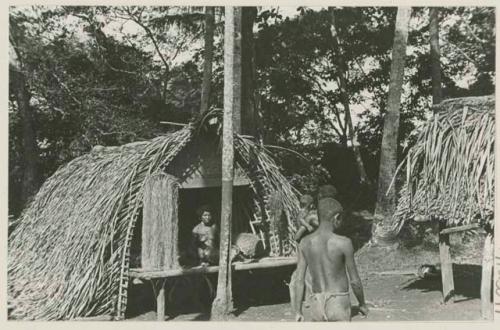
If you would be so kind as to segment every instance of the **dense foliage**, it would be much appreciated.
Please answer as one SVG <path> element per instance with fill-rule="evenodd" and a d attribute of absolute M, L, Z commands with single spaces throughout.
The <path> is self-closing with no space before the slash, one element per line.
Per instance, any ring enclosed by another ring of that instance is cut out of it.
<path fill-rule="evenodd" d="M 37 151 L 38 183 L 42 182 L 64 163 L 87 152 L 95 145 L 116 145 L 147 139 L 176 128 L 159 121 L 186 122 L 199 112 L 203 63 L 203 9 L 193 7 L 11 7 L 9 15 L 10 64 L 11 78 L 18 71 L 24 74 L 34 122 Z M 291 10 L 261 7 L 254 28 L 256 79 L 265 143 L 295 150 L 303 154 L 309 161 L 299 160 L 290 152 L 276 149 L 283 157 L 286 173 L 296 173 L 292 181 L 301 190 L 310 190 L 320 180 L 327 180 L 331 176 L 344 179 L 346 186 L 356 181 L 347 141 L 345 117 L 338 90 L 338 71 L 333 63 L 340 50 L 346 62 L 346 80 L 355 127 L 368 174 L 375 181 L 377 172 L 383 117 L 386 106 L 396 8 L 362 7 L 340 9 L 337 30 L 342 50 L 332 46 L 328 10 L 313 10 L 304 7 Z M 440 37 L 444 97 L 486 95 L 494 92 L 495 24 L 495 8 L 451 7 L 440 10 Z M 429 55 L 428 8 L 415 8 L 410 26 L 400 130 L 400 158 L 414 138 L 416 125 L 429 116 L 431 90 Z M 22 130 L 24 123 L 20 114 L 15 80 L 11 79 L 9 100 L 9 207 L 15 215 L 23 206 L 18 198 L 25 162 Z M 211 107 L 222 107 L 223 56 L 222 9 L 216 12 L 215 50 Z"/>

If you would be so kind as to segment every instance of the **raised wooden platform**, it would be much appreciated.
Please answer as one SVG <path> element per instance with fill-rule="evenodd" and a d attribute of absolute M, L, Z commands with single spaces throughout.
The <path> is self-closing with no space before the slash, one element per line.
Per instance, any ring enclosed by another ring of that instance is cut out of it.
<path fill-rule="evenodd" d="M 150 270 L 138 268 L 133 268 L 129 270 L 129 276 L 134 278 L 147 279 L 153 279 L 174 277 L 178 276 L 198 274 L 217 273 L 219 268 L 218 266 L 205 266 L 207 267 L 198 266 L 196 267 L 180 269 L 158 270 Z M 234 262 L 232 265 L 234 271 L 245 270 L 262 269 L 279 267 L 295 265 L 297 261 L 296 257 L 269 257 L 250 262 Z"/>
<path fill-rule="evenodd" d="M 210 273 L 217 273 L 220 267 L 216 266 L 208 266 L 206 267 L 198 266 L 196 267 L 180 269 L 158 270 L 151 270 L 135 268 L 129 270 L 129 276 L 133 278 L 138 278 L 146 280 L 150 280 L 159 284 L 156 294 L 157 318 L 158 321 L 163 321 L 165 317 L 165 279 L 167 278 L 198 274 L 202 275 Z M 297 261 L 296 257 L 269 257 L 249 262 L 232 262 L 233 271 L 260 269 L 265 269 L 295 265 Z"/>

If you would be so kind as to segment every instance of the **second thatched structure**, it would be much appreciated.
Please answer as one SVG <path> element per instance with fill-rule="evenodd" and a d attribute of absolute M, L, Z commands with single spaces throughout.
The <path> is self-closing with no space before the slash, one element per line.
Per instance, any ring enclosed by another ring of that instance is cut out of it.
<path fill-rule="evenodd" d="M 487 232 L 483 254 L 483 272 L 481 293 L 482 299 L 482 310 L 484 318 L 491 318 L 492 312 L 491 295 L 493 252 L 494 208 L 494 165 L 495 155 L 494 151 L 495 133 L 495 96 L 483 96 L 452 99 L 446 100 L 436 106 L 434 116 L 425 124 L 416 141 L 399 168 L 399 175 L 405 178 L 395 217 L 394 231 L 398 231 L 407 220 L 422 221 L 439 221 L 442 229 L 441 233 L 447 233 L 456 230 L 471 228 L 476 224 Z M 443 234 L 442 241 L 447 238 Z M 447 275 L 443 272 L 443 278 Z"/>

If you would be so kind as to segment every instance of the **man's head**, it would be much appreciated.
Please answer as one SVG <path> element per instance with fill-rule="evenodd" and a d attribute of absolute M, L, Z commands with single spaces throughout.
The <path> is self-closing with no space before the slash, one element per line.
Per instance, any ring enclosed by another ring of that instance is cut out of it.
<path fill-rule="evenodd" d="M 328 198 L 323 198 L 319 200 L 318 205 L 318 215 L 320 224 L 326 222 L 332 222 L 334 230 L 339 228 L 341 224 L 341 217 L 343 209 L 340 203 L 333 198 L 327 197 Z"/>
<path fill-rule="evenodd" d="M 304 194 L 306 195 L 302 195 L 300 199 L 300 208 L 303 209 L 307 209 L 312 207 L 313 205 L 314 199 L 311 195 L 307 194 Z"/>
<path fill-rule="evenodd" d="M 337 196 L 337 192 L 336 188 L 332 185 L 324 185 L 320 187 L 318 191 L 318 201 L 324 198 L 336 198 Z"/>

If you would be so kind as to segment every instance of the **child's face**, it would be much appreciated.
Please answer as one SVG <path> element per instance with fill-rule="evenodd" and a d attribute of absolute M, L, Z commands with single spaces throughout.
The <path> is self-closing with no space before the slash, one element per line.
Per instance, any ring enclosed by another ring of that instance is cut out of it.
<path fill-rule="evenodd" d="M 201 218 L 202 222 L 206 225 L 209 225 L 211 222 L 212 217 L 210 212 L 208 211 L 204 211 L 202 215 L 201 214 Z"/>
<path fill-rule="evenodd" d="M 307 210 L 311 209 L 313 204 L 309 202 L 307 202 L 301 201 L 300 204 L 300 208 L 303 210 Z"/>

